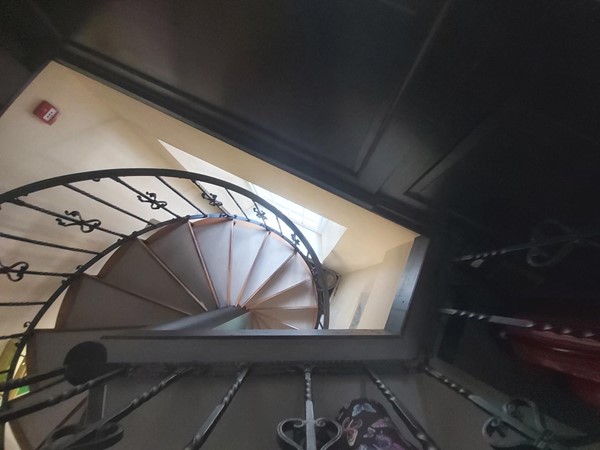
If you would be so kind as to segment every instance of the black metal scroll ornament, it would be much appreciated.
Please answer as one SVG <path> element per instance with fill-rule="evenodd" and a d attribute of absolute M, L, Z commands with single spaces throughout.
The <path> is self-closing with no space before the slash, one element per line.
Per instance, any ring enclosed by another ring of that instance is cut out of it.
<path fill-rule="evenodd" d="M 20 261 L 8 266 L 3 265 L 0 261 L 0 274 L 5 274 L 10 281 L 17 282 L 23 279 L 23 278 L 29 266 L 28 262 Z"/>
<path fill-rule="evenodd" d="M 514 450 L 557 449 L 567 449 L 590 444 L 591 440 L 587 438 L 561 436 L 556 434 L 548 429 L 544 417 L 539 411 L 536 404 L 526 399 L 512 399 L 503 406 L 503 412 L 501 416 L 493 417 L 486 421 L 482 431 L 485 438 L 492 447 L 500 450 L 509 449 Z M 539 433 L 539 438 L 534 441 L 517 432 L 506 423 L 507 418 L 530 424 Z"/>
<path fill-rule="evenodd" d="M 146 196 L 140 195 L 137 196 L 138 200 L 143 203 L 150 203 L 151 209 L 155 210 L 162 209 L 166 207 L 168 203 L 165 201 L 161 201 L 157 200 L 157 194 L 152 192 L 146 192 Z"/>
<path fill-rule="evenodd" d="M 202 198 L 209 201 L 209 205 L 215 207 L 220 207 L 224 204 L 223 203 L 217 200 L 217 196 L 218 195 L 204 192 L 202 192 L 201 197 L 202 195 Z"/>
<path fill-rule="evenodd" d="M 296 234 L 292 234 L 291 237 L 292 240 L 297 247 L 300 243 L 300 239 L 297 236 Z"/>
<path fill-rule="evenodd" d="M 567 436 L 559 435 L 548 429 L 544 418 L 534 402 L 524 399 L 512 399 L 501 407 L 479 396 L 423 363 L 420 368 L 427 375 L 433 378 L 454 391 L 483 411 L 491 416 L 484 424 L 482 431 L 484 437 L 493 448 L 500 450 L 537 450 L 541 449 L 550 450 L 566 450 L 589 445 L 597 443 L 600 438 L 600 434 Z"/>
<path fill-rule="evenodd" d="M 254 207 L 253 210 L 258 218 L 259 218 L 264 221 L 264 219 L 265 221 L 267 216 L 266 214 L 262 209 L 261 211 L 258 207 Z"/>
<path fill-rule="evenodd" d="M 66 216 L 74 217 L 76 219 L 68 219 L 72 221 L 67 222 L 61 218 L 57 218 L 55 219 L 58 225 L 65 227 L 75 226 L 79 226 L 81 231 L 84 233 L 89 233 L 100 227 L 101 221 L 97 219 L 84 220 L 81 215 L 79 211 L 65 211 Z"/>
<path fill-rule="evenodd" d="M 277 431 L 277 438 L 279 446 L 283 450 L 326 450 L 331 448 L 342 436 L 342 426 L 334 420 L 323 418 L 315 419 L 312 398 L 312 368 L 304 368 L 305 390 L 305 419 L 295 418 L 285 419 L 278 424 Z"/>

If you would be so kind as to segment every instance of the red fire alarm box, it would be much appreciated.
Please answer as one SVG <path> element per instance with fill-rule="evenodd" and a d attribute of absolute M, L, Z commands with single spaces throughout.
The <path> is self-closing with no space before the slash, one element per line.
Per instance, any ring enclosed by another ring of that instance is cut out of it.
<path fill-rule="evenodd" d="M 47 101 L 43 101 L 34 109 L 34 114 L 43 121 L 49 125 L 53 124 L 56 120 L 59 114 L 59 110 Z"/>

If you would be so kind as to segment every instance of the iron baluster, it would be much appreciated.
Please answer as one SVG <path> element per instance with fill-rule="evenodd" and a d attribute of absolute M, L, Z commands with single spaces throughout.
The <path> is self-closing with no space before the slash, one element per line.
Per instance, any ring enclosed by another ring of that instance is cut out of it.
<path fill-rule="evenodd" d="M 439 310 L 443 314 L 453 317 L 457 317 L 506 326 L 532 329 L 540 331 L 548 332 L 559 335 L 566 335 L 575 337 L 600 341 L 600 329 L 594 329 L 590 328 L 584 329 L 568 326 L 563 326 L 546 322 L 538 322 L 531 320 L 483 314 L 449 308 L 443 308 Z"/>
<path fill-rule="evenodd" d="M 33 244 L 43 246 L 61 249 L 75 252 L 84 253 L 95 255 L 100 253 L 95 251 L 90 250 L 61 245 L 44 241 L 37 240 L 9 234 L 0 232 L 0 237 Z"/>
<path fill-rule="evenodd" d="M 0 424 L 10 421 L 55 405 L 84 392 L 100 384 L 105 383 L 124 372 L 125 369 L 120 368 L 99 376 L 84 383 L 75 386 L 57 395 L 34 404 L 13 410 L 10 409 L 0 412 Z"/>
<path fill-rule="evenodd" d="M 62 375 L 66 372 L 64 368 L 59 368 L 45 373 L 33 375 L 29 375 L 21 378 L 9 380 L 4 382 L 0 382 L 0 391 L 6 391 L 25 386 L 41 381 L 42 381 Z"/>
<path fill-rule="evenodd" d="M 536 449 L 568 450 L 574 446 L 588 445 L 590 441 L 598 439 L 598 436 L 560 436 L 548 429 L 543 416 L 532 401 L 521 399 L 512 399 L 501 407 L 477 395 L 426 364 L 422 364 L 419 369 L 427 375 L 456 392 L 486 414 L 492 416 L 485 423 L 482 431 L 485 438 L 494 448 L 521 449 L 527 448 Z M 529 421 L 522 420 L 525 415 L 529 416 Z"/>
<path fill-rule="evenodd" d="M 0 274 L 5 274 L 10 281 L 17 282 L 21 281 L 24 277 L 26 275 L 52 276 L 59 277 L 70 277 L 74 273 L 65 273 L 53 272 L 37 271 L 29 270 L 29 263 L 21 261 L 8 266 L 3 265 L 0 261 Z"/>
<path fill-rule="evenodd" d="M 234 382 L 220 402 L 213 410 L 189 443 L 184 448 L 184 450 L 198 450 L 206 441 L 229 405 L 230 405 L 243 382 L 249 371 L 249 367 L 243 367 L 237 374 Z"/>
<path fill-rule="evenodd" d="M 304 372 L 305 388 L 305 411 L 306 419 L 305 423 L 306 429 L 306 446 L 307 450 L 316 450 L 317 443 L 316 438 L 316 432 L 314 422 L 314 407 L 312 399 L 312 368 L 305 368 Z"/>
<path fill-rule="evenodd" d="M 134 399 L 124 408 L 109 419 L 110 422 L 117 422 L 121 420 L 143 404 L 151 399 L 167 387 L 192 370 L 190 367 L 177 370 L 162 380 L 159 384 L 152 387 L 149 391 L 145 392 L 138 397 Z"/>
<path fill-rule="evenodd" d="M 249 219 L 249 218 L 233 195 L 230 191 L 229 189 L 226 189 L 227 194 L 229 195 L 236 205 L 241 212 L 248 221 Z"/>
<path fill-rule="evenodd" d="M 64 272 L 57 272 L 39 271 L 27 270 L 22 273 L 28 275 L 45 276 L 49 276 L 67 278 L 72 276 L 76 274 L 74 272 L 70 273 Z M 14 271 L 10 271 L 8 272 L 12 272 Z"/>
<path fill-rule="evenodd" d="M 111 235 L 117 236 L 122 238 L 127 236 L 105 228 L 101 226 L 101 222 L 97 219 L 83 220 L 78 211 L 65 211 L 65 214 L 60 214 L 32 204 L 23 201 L 19 199 L 12 199 L 10 202 L 16 205 L 40 212 L 56 218 L 58 224 L 62 226 L 70 226 L 75 225 L 79 226 L 81 231 L 85 233 L 91 232 L 97 229 Z"/>
<path fill-rule="evenodd" d="M 161 201 L 157 200 L 155 193 L 149 192 L 145 194 L 132 186 L 118 177 L 112 177 L 113 180 L 122 185 L 126 187 L 130 190 L 136 194 L 139 201 L 145 203 L 149 203 L 151 208 L 155 210 L 162 209 L 177 218 L 181 218 L 181 216 L 173 212 L 167 208 L 168 203 L 165 201 Z"/>
<path fill-rule="evenodd" d="M 148 391 L 135 398 L 126 406 L 117 412 L 104 419 L 99 420 L 88 425 L 78 426 L 66 426 L 55 431 L 49 436 L 45 440 L 42 448 L 55 448 L 53 445 L 55 441 L 60 440 L 60 448 L 65 449 L 69 448 L 79 443 L 91 446 L 86 448 L 105 449 L 112 446 L 122 439 L 124 430 L 118 423 L 138 408 L 153 398 L 173 383 L 192 370 L 190 367 L 177 370 L 166 377 Z"/>
<path fill-rule="evenodd" d="M 333 420 L 325 418 L 321 418 L 315 419 L 312 392 L 312 367 L 305 367 L 304 372 L 305 396 L 305 419 L 295 418 L 285 419 L 278 424 L 277 431 L 277 438 L 281 448 L 288 450 L 327 450 L 341 438 L 343 429 L 340 424 Z M 317 428 L 325 434 L 327 440 L 322 446 L 318 447 L 317 434 Z M 298 432 L 304 427 L 304 435 L 302 440 Z M 297 440 L 292 439 L 287 435 L 291 431 Z"/>
<path fill-rule="evenodd" d="M 41 386 L 37 387 L 35 391 L 31 391 L 31 390 L 25 395 L 29 396 L 34 395 L 36 395 L 41 392 L 51 388 L 55 386 L 64 382 L 66 378 L 62 377 L 59 377 L 59 378 L 55 380 Z M 21 394 L 18 396 L 21 397 L 26 394 Z"/>
<path fill-rule="evenodd" d="M 134 218 L 147 224 L 151 225 L 152 223 L 146 220 L 141 217 L 130 212 L 113 204 L 94 195 L 74 186 L 69 184 L 65 184 L 64 187 L 69 189 L 102 204 L 122 213 Z"/>
<path fill-rule="evenodd" d="M 10 307 L 29 306 L 34 306 L 43 305 L 47 302 L 41 301 L 37 301 L 39 302 L 0 302 L 0 307 Z"/>
<path fill-rule="evenodd" d="M 96 229 L 100 227 L 101 221 L 97 219 L 91 219 L 87 220 L 83 219 L 79 211 L 71 211 L 65 210 L 65 215 L 75 218 L 77 220 L 70 219 L 70 222 L 66 222 L 61 218 L 56 218 L 56 222 L 61 226 L 66 227 L 75 226 L 79 226 L 81 231 L 84 233 L 89 233 Z"/>
<path fill-rule="evenodd" d="M 0 274 L 5 274 L 10 281 L 17 282 L 22 280 L 29 267 L 28 262 L 20 261 L 7 266 L 5 266 L 0 261 Z"/>
<path fill-rule="evenodd" d="M 157 176 L 156 178 L 172 191 L 185 201 L 194 208 L 201 214 L 205 216 L 207 215 L 197 206 L 189 200 L 189 199 L 176 189 L 170 184 L 161 177 Z"/>
<path fill-rule="evenodd" d="M 21 339 L 24 335 L 24 333 L 18 333 L 16 334 L 4 335 L 0 335 L 0 340 Z"/>
<path fill-rule="evenodd" d="M 412 414 L 405 405 L 400 402 L 397 397 L 387 386 L 378 375 L 373 372 L 369 367 L 364 367 L 367 373 L 373 382 L 388 401 L 396 413 L 408 429 L 411 434 L 418 440 L 424 450 L 439 450 L 440 448 Z"/>
<path fill-rule="evenodd" d="M 197 181 L 193 180 L 194 185 L 201 191 L 201 195 L 203 199 L 207 200 L 211 206 L 219 208 L 224 216 L 229 217 L 231 216 L 229 212 L 223 207 L 223 203 L 217 200 L 217 195 L 213 194 L 208 191 Z"/>
<path fill-rule="evenodd" d="M 279 231 L 282 236 L 283 234 L 283 233 L 281 225 L 279 218 L 280 217 L 275 216 L 276 218 L 276 223 L 277 221 Z"/>
<path fill-rule="evenodd" d="M 267 227 L 266 220 L 267 220 L 267 216 L 265 212 L 264 211 L 260 209 L 259 205 L 253 199 L 253 203 L 254 205 L 253 210 L 255 214 L 263 223 L 265 227 Z"/>

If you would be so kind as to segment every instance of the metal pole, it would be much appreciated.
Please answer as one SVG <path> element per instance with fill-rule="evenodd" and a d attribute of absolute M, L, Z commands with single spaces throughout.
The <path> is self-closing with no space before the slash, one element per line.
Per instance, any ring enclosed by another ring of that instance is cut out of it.
<path fill-rule="evenodd" d="M 453 317 L 457 317 L 501 325 L 523 328 L 533 329 L 552 333 L 560 335 L 567 335 L 579 338 L 590 339 L 600 341 L 600 329 L 594 329 L 590 328 L 584 329 L 579 329 L 572 327 L 559 325 L 546 322 L 538 322 L 528 319 L 522 319 L 491 315 L 477 313 L 468 311 L 449 308 L 441 308 L 440 313 Z"/>
<path fill-rule="evenodd" d="M 208 438 L 227 408 L 229 406 L 244 380 L 249 371 L 248 366 L 239 371 L 237 374 L 234 382 L 221 401 L 213 410 L 189 443 L 185 446 L 184 450 L 196 450 L 202 447 Z"/>
<path fill-rule="evenodd" d="M 365 367 L 366 372 L 377 387 L 391 405 L 394 410 L 411 433 L 420 443 L 423 450 L 439 450 L 440 448 L 410 412 L 407 407 L 400 402 L 397 397 L 373 371 L 367 367 Z"/>

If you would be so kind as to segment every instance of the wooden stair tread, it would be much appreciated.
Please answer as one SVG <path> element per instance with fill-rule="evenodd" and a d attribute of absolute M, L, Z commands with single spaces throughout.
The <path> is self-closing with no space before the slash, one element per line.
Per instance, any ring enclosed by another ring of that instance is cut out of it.
<path fill-rule="evenodd" d="M 146 240 L 146 244 L 177 277 L 203 304 L 209 310 L 215 309 L 217 304 L 202 260 L 189 221 L 171 227 L 164 233 L 154 235 Z"/>
<path fill-rule="evenodd" d="M 163 304 L 167 304 L 187 313 L 194 314 L 205 310 L 193 295 L 141 240 L 134 240 L 120 248 L 100 271 L 98 277 L 112 285 L 144 297 L 155 300 Z"/>
<path fill-rule="evenodd" d="M 178 311 L 114 286 L 98 278 L 85 275 L 72 283 L 63 301 L 57 318 L 56 329 L 73 330 L 104 328 L 124 328 L 146 326 L 165 322 L 187 316 L 184 312 Z"/>
<path fill-rule="evenodd" d="M 270 233 L 264 244 L 260 249 L 241 295 L 240 305 L 245 305 L 250 298 L 258 291 L 269 282 L 269 281 L 282 267 L 286 262 L 294 256 L 294 251 L 288 243 L 274 234 Z"/>
<path fill-rule="evenodd" d="M 265 329 L 297 329 L 296 327 L 286 324 L 275 318 L 262 313 L 263 312 L 256 311 L 257 318 L 265 327 Z"/>
<path fill-rule="evenodd" d="M 228 295 L 230 254 L 232 231 L 233 225 L 231 220 L 208 223 L 202 221 L 196 222 L 193 227 L 193 231 L 208 274 L 218 301 L 219 307 L 229 306 Z"/>
<path fill-rule="evenodd" d="M 269 298 L 259 301 L 247 306 L 250 309 L 271 309 L 275 308 L 290 309 L 318 307 L 317 302 L 316 291 L 312 279 L 305 280 Z"/>
<path fill-rule="evenodd" d="M 246 307 L 252 307 L 262 302 L 288 290 L 293 287 L 297 286 L 306 280 L 311 280 L 312 276 L 310 271 L 304 260 L 300 254 L 295 253 L 293 257 L 283 265 L 281 269 L 257 292 L 243 305 Z"/>
<path fill-rule="evenodd" d="M 269 235 L 265 229 L 257 225 L 240 221 L 235 221 L 231 252 L 231 268 L 232 268 L 230 280 L 230 304 L 237 305 L 241 301 L 240 297 L 248 281 L 251 271 L 261 249 Z"/>
<path fill-rule="evenodd" d="M 259 315 L 262 319 L 272 319 L 294 328 L 301 329 L 309 329 L 314 328 L 317 319 L 318 309 L 314 308 L 286 309 L 266 309 L 254 310 L 253 312 Z"/>

